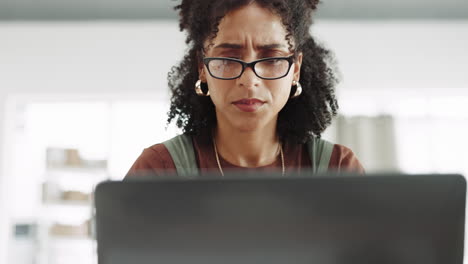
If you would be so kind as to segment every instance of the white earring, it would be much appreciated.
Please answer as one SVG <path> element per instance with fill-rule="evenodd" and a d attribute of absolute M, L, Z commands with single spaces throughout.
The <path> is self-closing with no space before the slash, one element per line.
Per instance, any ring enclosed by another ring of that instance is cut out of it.
<path fill-rule="evenodd" d="M 207 96 L 211 95 L 209 93 L 209 89 L 206 94 L 205 94 L 201 88 L 202 83 L 200 79 L 196 82 L 195 86 L 195 90 L 197 95 L 202 96 Z"/>
<path fill-rule="evenodd" d="M 292 83 L 292 87 L 296 86 L 296 90 L 293 96 L 290 97 L 292 98 L 297 98 L 302 92 L 302 88 L 301 84 L 297 81 L 294 80 Z"/>

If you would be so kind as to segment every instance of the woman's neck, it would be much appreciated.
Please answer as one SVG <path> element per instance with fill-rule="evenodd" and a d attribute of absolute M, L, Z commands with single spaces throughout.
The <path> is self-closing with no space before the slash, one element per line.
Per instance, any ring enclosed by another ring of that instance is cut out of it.
<path fill-rule="evenodd" d="M 218 154 L 232 164 L 243 167 L 258 167 L 268 165 L 275 161 L 279 152 L 280 144 L 276 132 L 276 122 L 273 124 L 263 128 L 251 131 L 240 131 L 230 127 L 219 125 L 215 128 L 213 136 L 217 146 Z"/>

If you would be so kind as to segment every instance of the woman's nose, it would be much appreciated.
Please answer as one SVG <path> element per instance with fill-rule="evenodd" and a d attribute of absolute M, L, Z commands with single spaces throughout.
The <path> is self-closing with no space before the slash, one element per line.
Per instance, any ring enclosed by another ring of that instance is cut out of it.
<path fill-rule="evenodd" d="M 249 88 L 252 88 L 258 86 L 260 83 L 260 79 L 255 73 L 251 67 L 246 67 L 244 71 L 240 77 L 238 79 L 238 83 L 241 87 L 242 86 Z"/>

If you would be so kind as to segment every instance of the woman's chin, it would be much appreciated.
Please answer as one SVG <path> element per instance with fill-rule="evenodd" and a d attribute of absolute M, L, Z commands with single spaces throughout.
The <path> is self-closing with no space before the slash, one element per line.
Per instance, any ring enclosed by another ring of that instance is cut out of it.
<path fill-rule="evenodd" d="M 262 131 L 267 127 L 276 127 L 270 119 L 268 115 L 252 114 L 248 115 L 242 114 L 243 115 L 234 114 L 227 118 L 222 118 L 218 117 L 218 125 L 223 124 L 230 129 L 240 133 L 250 133 L 262 130 Z M 223 120 L 225 122 L 219 122 Z M 221 116 L 224 117 L 226 116 Z"/>

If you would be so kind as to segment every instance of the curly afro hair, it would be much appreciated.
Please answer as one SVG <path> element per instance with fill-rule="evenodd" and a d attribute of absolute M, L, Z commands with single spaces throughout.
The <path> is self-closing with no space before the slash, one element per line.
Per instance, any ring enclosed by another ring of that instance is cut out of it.
<path fill-rule="evenodd" d="M 187 33 L 186 42 L 188 50 L 180 64 L 172 68 L 168 75 L 168 83 L 172 94 L 170 110 L 168 114 L 168 124 L 175 119 L 178 127 L 182 129 L 184 133 L 191 135 L 210 134 L 212 129 L 216 124 L 215 106 L 209 97 L 199 96 L 195 93 L 194 85 L 199 77 L 198 66 L 202 59 L 202 53 L 205 42 L 213 40 L 216 36 L 221 19 L 229 12 L 253 2 L 271 11 L 279 16 L 287 32 L 286 39 L 289 44 L 289 49 L 296 54 L 303 52 L 303 59 L 300 74 L 300 80 L 303 90 L 302 94 L 297 98 L 289 100 L 279 113 L 277 126 L 277 130 L 280 140 L 292 142 L 299 144 L 303 143 L 312 136 L 320 137 L 322 132 L 326 129 L 337 112 L 338 104 L 335 97 L 334 88 L 338 81 L 334 69 L 333 56 L 330 51 L 318 44 L 310 34 L 309 29 L 312 23 L 312 13 L 317 7 L 319 0 L 213 0 L 182 0 L 181 4 L 174 8 L 179 11 L 180 19 L 180 30 Z M 291 89 L 293 95 L 296 89 Z"/>

